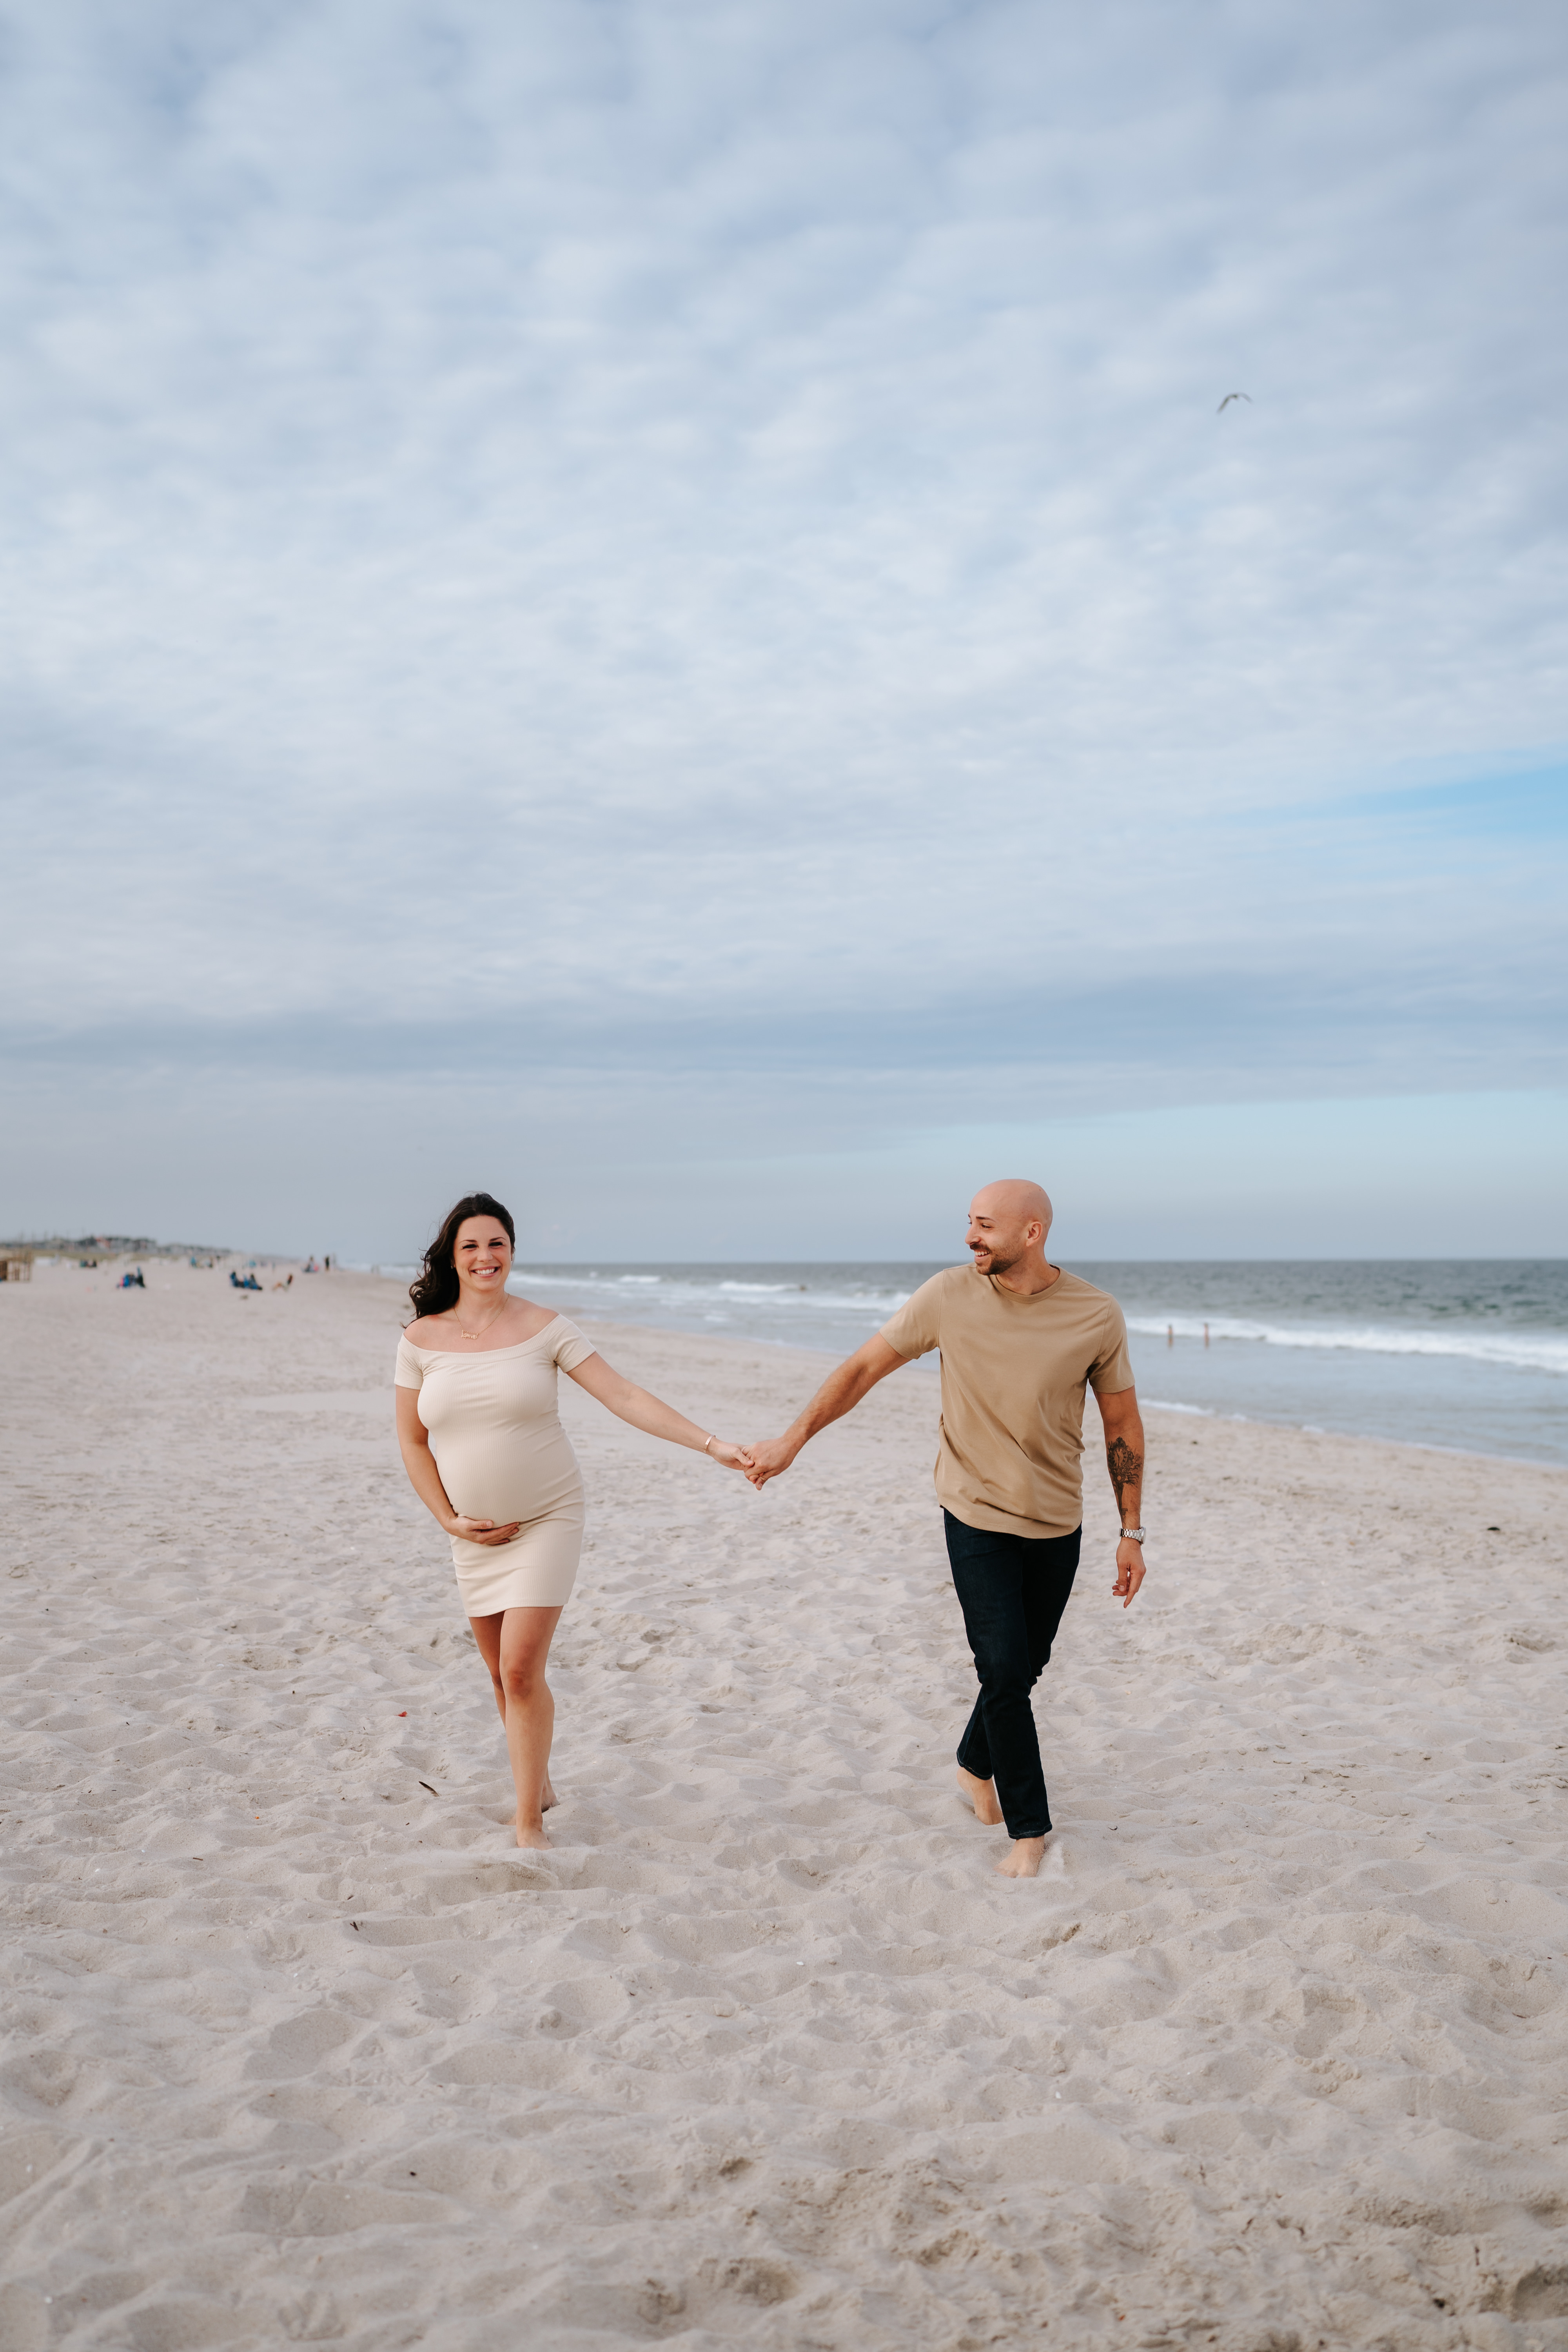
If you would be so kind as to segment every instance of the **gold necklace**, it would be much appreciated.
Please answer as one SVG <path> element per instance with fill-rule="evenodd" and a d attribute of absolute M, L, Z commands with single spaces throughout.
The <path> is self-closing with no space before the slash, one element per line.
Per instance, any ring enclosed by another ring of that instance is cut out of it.
<path fill-rule="evenodd" d="M 457 1319 L 456 1309 L 451 1310 L 454 1316 L 454 1321 L 459 1335 L 471 1341 L 481 1338 L 499 1319 L 505 1308 L 506 1301 L 504 1297 L 496 1312 L 479 1330 L 471 1332 L 466 1330 Z"/>

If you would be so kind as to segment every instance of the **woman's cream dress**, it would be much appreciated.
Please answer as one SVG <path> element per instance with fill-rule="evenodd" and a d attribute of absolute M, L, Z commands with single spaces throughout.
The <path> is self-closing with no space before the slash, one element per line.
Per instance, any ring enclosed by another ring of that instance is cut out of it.
<path fill-rule="evenodd" d="M 462 1516 L 505 1524 L 521 1519 L 519 1534 L 504 1546 L 484 1546 L 451 1538 L 454 1566 L 465 1610 L 472 1617 L 496 1614 L 510 1607 L 563 1605 L 573 1590 L 583 1540 L 584 1493 L 578 1465 L 558 1414 L 557 1369 L 573 1370 L 596 1351 L 570 1322 L 558 1315 L 530 1340 L 468 1355 L 416 1347 L 405 1336 L 398 1347 L 395 1384 L 419 1391 L 417 1405 L 449 1501 Z"/>

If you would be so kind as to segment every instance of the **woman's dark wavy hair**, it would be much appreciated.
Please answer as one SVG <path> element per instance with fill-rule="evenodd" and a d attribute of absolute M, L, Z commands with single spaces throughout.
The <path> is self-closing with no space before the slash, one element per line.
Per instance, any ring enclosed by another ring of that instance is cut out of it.
<path fill-rule="evenodd" d="M 410 1286 L 409 1295 L 416 1318 L 441 1314 L 456 1305 L 461 1292 L 455 1266 L 455 1243 L 459 1227 L 468 1218 L 491 1216 L 502 1225 L 515 1250 L 515 1228 L 512 1217 L 504 1205 L 486 1192 L 464 1196 L 450 1209 L 425 1255 L 422 1271 Z"/>

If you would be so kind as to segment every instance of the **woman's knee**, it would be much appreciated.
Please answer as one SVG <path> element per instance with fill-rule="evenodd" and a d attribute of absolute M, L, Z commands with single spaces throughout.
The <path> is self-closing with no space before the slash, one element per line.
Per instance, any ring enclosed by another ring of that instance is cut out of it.
<path fill-rule="evenodd" d="M 542 1663 L 535 1660 L 507 1661 L 501 1667 L 498 1678 L 499 1685 L 507 1698 L 525 1702 L 536 1697 L 544 1685 L 544 1672 Z"/>

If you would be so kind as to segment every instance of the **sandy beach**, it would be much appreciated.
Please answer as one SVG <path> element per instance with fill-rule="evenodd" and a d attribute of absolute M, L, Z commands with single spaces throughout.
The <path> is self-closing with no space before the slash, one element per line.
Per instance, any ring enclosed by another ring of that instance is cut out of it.
<path fill-rule="evenodd" d="M 392 1436 L 392 1363 L 405 1294 L 392 1280 L 338 1274 L 242 1298 L 220 1274 L 150 1260 L 144 1294 L 63 1265 L 0 1290 L 6 1409 L 2 2341 L 7 2352 L 331 2343 L 364 2352 L 674 2344 L 689 2347 L 1220 2347 L 1226 2352 L 1568 2346 L 1566 1473 L 1170 1413 L 1150 1415 L 1149 1587 L 1127 1615 L 1110 1601 L 1112 1510 L 1089 1412 L 1086 1562 L 1037 1706 L 1058 1832 L 1037 1882 L 994 1878 L 1004 1832 L 981 1830 L 954 1797 L 952 1750 L 973 1690 L 930 1484 L 938 1389 L 928 1369 L 899 1374 L 763 1496 L 708 1463 L 634 1435 L 563 1382 L 589 1494 L 589 1550 L 556 1646 L 555 1852 L 519 1855 L 500 1727 L 456 1597 L 446 1541 L 407 1489 Z M 773 1434 L 819 1378 L 826 1359 L 781 1348 L 595 1327 L 609 1360 L 726 1435 Z"/>

